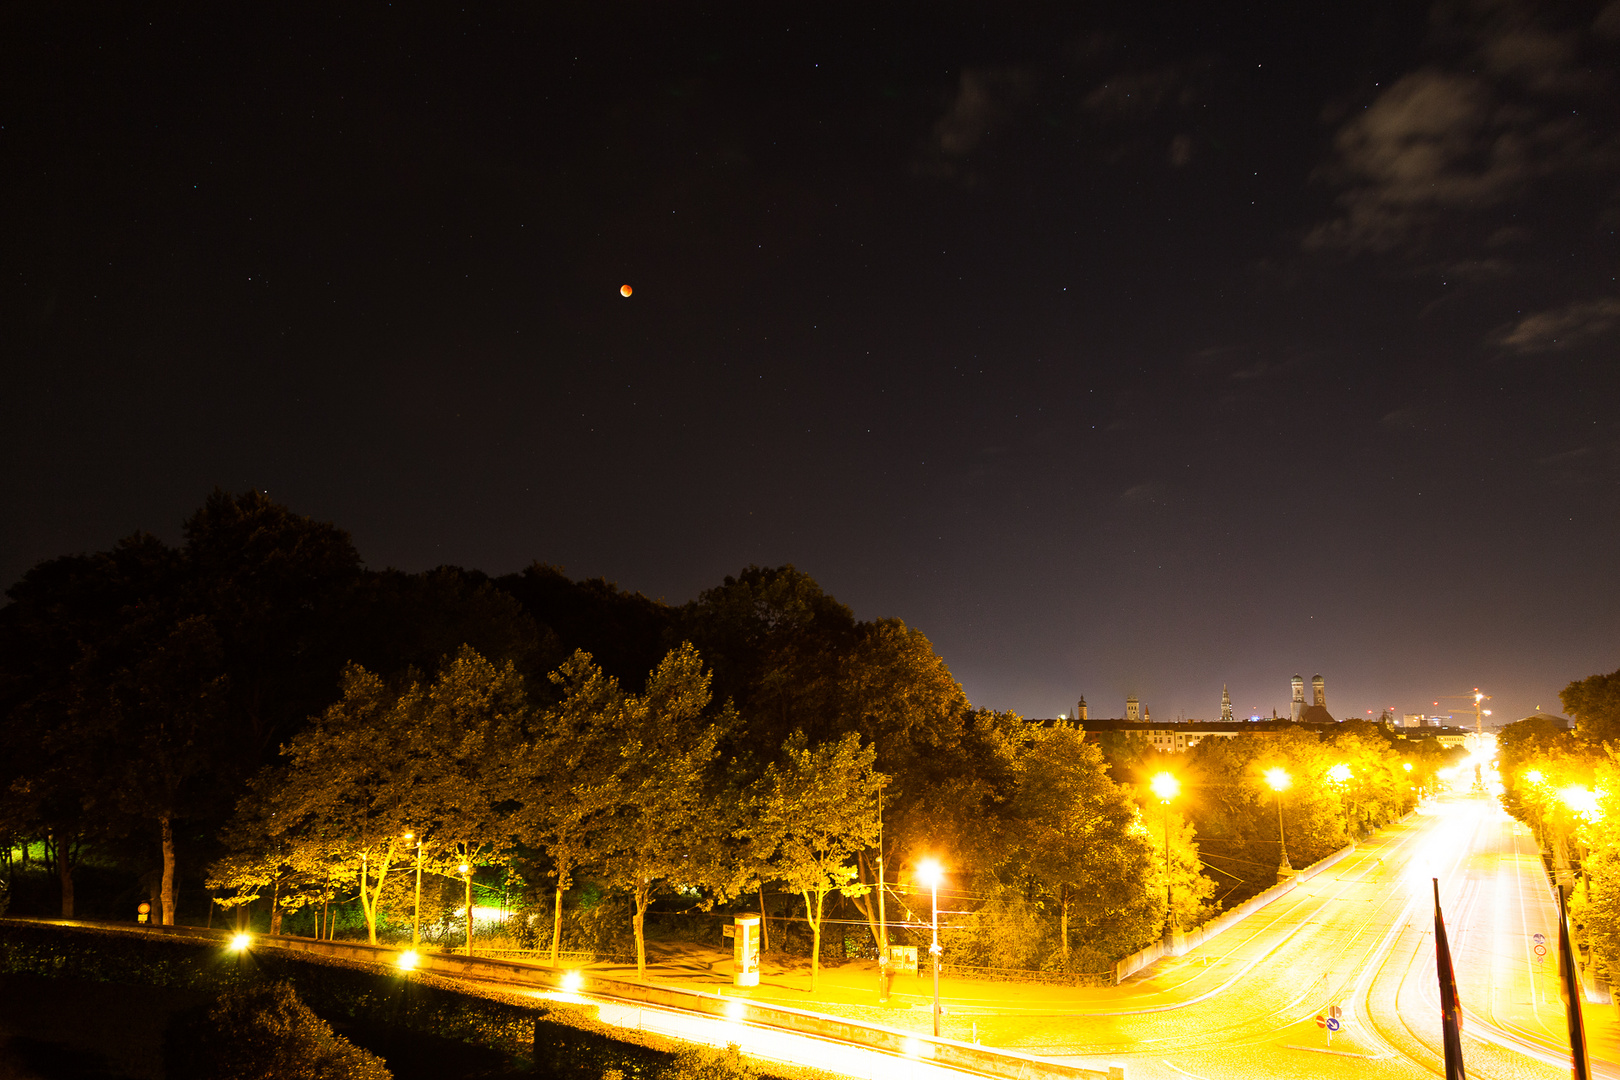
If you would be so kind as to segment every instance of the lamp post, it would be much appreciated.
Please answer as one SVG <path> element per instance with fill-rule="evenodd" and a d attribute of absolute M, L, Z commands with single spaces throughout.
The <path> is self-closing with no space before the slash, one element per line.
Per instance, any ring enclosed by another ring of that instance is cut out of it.
<path fill-rule="evenodd" d="M 1291 778 L 1283 768 L 1272 768 L 1265 773 L 1265 779 L 1276 793 L 1276 797 L 1279 827 L 1280 862 L 1278 872 L 1278 880 L 1282 881 L 1293 875 L 1294 871 L 1289 862 L 1287 855 L 1281 801 L 1281 793 L 1291 785 Z"/>
<path fill-rule="evenodd" d="M 459 871 L 464 878 L 465 890 L 466 940 L 466 955 L 471 957 L 473 946 L 473 910 L 470 880 L 471 868 L 468 863 L 462 863 L 459 867 Z"/>
<path fill-rule="evenodd" d="M 1326 774 L 1327 779 L 1339 786 L 1341 790 L 1350 791 L 1349 786 L 1354 779 L 1353 770 L 1345 763 L 1341 762 L 1331 767 Z M 1355 828 L 1354 841 L 1360 841 L 1363 831 L 1361 826 L 1359 801 L 1351 790 L 1352 815 L 1353 823 Z"/>
<path fill-rule="evenodd" d="M 1166 772 L 1161 772 L 1153 777 L 1150 783 L 1151 790 L 1160 799 L 1164 815 L 1164 839 L 1166 878 L 1166 908 L 1164 936 L 1166 946 L 1173 948 L 1179 929 L 1175 922 L 1173 914 L 1173 884 L 1171 874 L 1169 816 L 1169 802 L 1179 793 L 1180 785 L 1176 777 Z"/>
<path fill-rule="evenodd" d="M 937 1038 L 940 1034 L 940 966 L 942 949 L 939 942 L 938 929 L 937 889 L 944 873 L 940 865 L 935 859 L 925 859 L 915 868 L 918 880 L 928 885 L 931 891 L 931 912 L 932 940 L 930 948 L 933 970 L 933 1033 Z"/>

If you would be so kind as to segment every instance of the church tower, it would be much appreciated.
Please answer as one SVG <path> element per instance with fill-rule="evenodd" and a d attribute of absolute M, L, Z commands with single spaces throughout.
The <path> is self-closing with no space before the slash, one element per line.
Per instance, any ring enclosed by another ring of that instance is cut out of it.
<path fill-rule="evenodd" d="M 1292 722 L 1300 722 L 1304 707 L 1304 681 L 1301 675 L 1296 674 L 1291 681 L 1292 692 L 1291 715 Z"/>
<path fill-rule="evenodd" d="M 1227 686 L 1223 683 L 1223 688 L 1221 704 L 1220 719 L 1224 722 L 1230 722 L 1234 720 L 1232 706 Z"/>
<path fill-rule="evenodd" d="M 1136 697 L 1132 696 L 1126 699 L 1126 714 L 1125 718 L 1127 722 L 1135 723 L 1140 721 L 1141 717 L 1139 700 Z"/>
<path fill-rule="evenodd" d="M 1323 677 L 1319 674 L 1313 676 L 1312 682 L 1314 705 L 1325 708 L 1325 685 Z"/>
<path fill-rule="evenodd" d="M 1082 694 L 1077 705 L 1076 712 L 1076 720 L 1082 723 L 1088 719 L 1088 709 L 1086 701 Z"/>

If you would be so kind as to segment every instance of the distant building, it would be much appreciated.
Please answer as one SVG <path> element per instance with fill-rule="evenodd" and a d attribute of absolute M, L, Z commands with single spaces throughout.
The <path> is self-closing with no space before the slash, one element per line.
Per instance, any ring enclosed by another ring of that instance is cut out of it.
<path fill-rule="evenodd" d="M 1223 684 L 1220 718 L 1221 722 L 1233 722 L 1234 719 L 1232 706 L 1227 685 Z"/>
<path fill-rule="evenodd" d="M 1108 732 L 1142 736 L 1156 749 L 1165 752 L 1183 752 L 1210 738 L 1230 739 L 1243 735 L 1272 737 L 1293 726 L 1286 720 L 1215 722 L 1206 721 L 1154 722 L 1148 720 L 1111 719 L 1097 718 L 1084 725 L 1088 737 Z"/>
<path fill-rule="evenodd" d="M 1337 721 L 1327 710 L 1325 702 L 1325 683 L 1322 675 L 1318 674 L 1311 679 L 1313 694 L 1313 703 L 1307 707 L 1303 701 L 1303 684 L 1299 675 L 1293 677 L 1294 707 L 1294 719 L 1299 722 L 1310 723 L 1333 723 Z"/>
<path fill-rule="evenodd" d="M 1140 704 L 1137 698 L 1133 696 L 1126 699 L 1125 721 L 1131 723 L 1136 723 L 1140 722 Z"/>
<path fill-rule="evenodd" d="M 1083 722 L 1088 719 L 1088 709 L 1087 702 L 1082 694 L 1077 705 L 1076 714 L 1077 721 Z"/>

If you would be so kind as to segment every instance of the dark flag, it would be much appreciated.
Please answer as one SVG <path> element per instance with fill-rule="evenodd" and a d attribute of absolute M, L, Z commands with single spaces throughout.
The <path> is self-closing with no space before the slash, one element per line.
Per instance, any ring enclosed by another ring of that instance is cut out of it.
<path fill-rule="evenodd" d="M 1466 1080 L 1460 1042 L 1461 1011 L 1449 946 L 1439 900 L 1438 879 L 1433 880 L 1435 904 L 1435 953 L 1441 1006 L 1446 1080 Z"/>
<path fill-rule="evenodd" d="M 1572 1058 L 1573 1080 L 1588 1080 L 1590 1073 L 1589 1061 L 1581 1007 L 1581 989 L 1572 949 L 1563 885 L 1558 886 L 1559 909 L 1559 960 L 1562 995 L 1564 999 Z"/>

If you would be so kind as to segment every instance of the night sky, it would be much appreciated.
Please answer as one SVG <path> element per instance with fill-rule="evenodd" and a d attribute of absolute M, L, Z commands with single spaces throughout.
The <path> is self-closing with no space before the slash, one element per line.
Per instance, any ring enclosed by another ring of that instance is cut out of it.
<path fill-rule="evenodd" d="M 748 564 L 796 564 L 863 617 L 898 616 L 926 631 L 976 704 L 1053 717 L 1085 693 L 1096 715 L 1119 715 L 1132 692 L 1160 719 L 1216 716 L 1223 682 L 1240 713 L 1287 711 L 1289 676 L 1323 674 L 1334 715 L 1423 710 L 1438 695 L 1485 689 L 1500 720 L 1557 707 L 1567 681 L 1620 667 L 1620 284 L 1620 3 L 1508 3 L 1211 4 L 751 5 L 623 4 L 205 6 L 8 4 L 0 19 L 0 586 L 43 558 L 102 547 L 139 528 L 170 539 L 212 488 L 253 489 L 350 530 L 368 565 L 416 570 L 447 563 L 502 573 L 540 560 L 679 603 Z"/>

